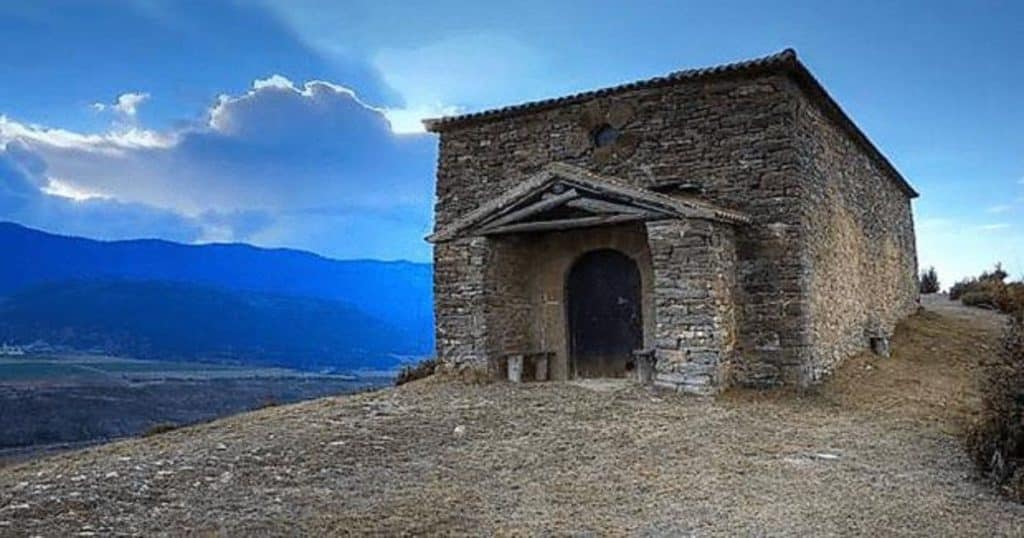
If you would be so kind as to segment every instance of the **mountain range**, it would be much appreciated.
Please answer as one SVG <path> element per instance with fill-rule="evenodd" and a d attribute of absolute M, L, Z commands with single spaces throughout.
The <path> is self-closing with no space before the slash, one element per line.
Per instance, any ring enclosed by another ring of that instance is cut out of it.
<path fill-rule="evenodd" d="M 243 244 L 188 245 L 160 240 L 103 241 L 55 235 L 10 223 L 0 223 L 0 312 L 0 341 L 16 343 L 43 340 L 50 344 L 144 357 L 207 360 L 213 359 L 297 367 L 346 369 L 394 367 L 398 356 L 429 355 L 433 345 L 431 265 L 401 261 L 335 260 L 297 250 L 260 248 Z"/>

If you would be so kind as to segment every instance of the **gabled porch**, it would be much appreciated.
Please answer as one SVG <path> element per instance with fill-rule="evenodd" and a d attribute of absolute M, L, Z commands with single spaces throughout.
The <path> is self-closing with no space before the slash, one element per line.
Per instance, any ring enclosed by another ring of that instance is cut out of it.
<path fill-rule="evenodd" d="M 750 222 L 745 215 L 695 200 L 670 197 L 561 163 L 553 163 L 532 177 L 428 237 L 436 246 L 437 283 L 458 282 L 458 289 L 440 290 L 451 303 L 438 303 L 438 350 L 449 355 L 448 362 L 493 366 L 507 354 L 550 353 L 550 378 L 560 380 L 581 377 L 622 377 L 632 374 L 635 350 L 653 350 L 658 363 L 654 383 L 704 393 L 719 385 L 723 370 L 723 346 L 732 341 L 732 284 L 734 277 L 733 227 Z"/>

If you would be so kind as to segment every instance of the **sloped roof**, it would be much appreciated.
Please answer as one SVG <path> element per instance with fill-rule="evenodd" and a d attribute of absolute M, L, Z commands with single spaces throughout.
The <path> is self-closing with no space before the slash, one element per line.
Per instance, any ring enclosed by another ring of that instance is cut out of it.
<path fill-rule="evenodd" d="M 662 218 L 695 218 L 720 221 L 732 224 L 750 224 L 751 218 L 743 213 L 723 208 L 698 200 L 676 198 L 632 186 L 614 178 L 599 175 L 565 163 L 555 162 L 549 164 L 542 170 L 498 197 L 491 200 L 427 237 L 428 241 L 435 243 L 448 241 L 462 236 L 477 233 L 484 225 L 512 212 L 523 202 L 543 193 L 557 183 L 596 198 L 608 197 Z"/>
<path fill-rule="evenodd" d="M 790 75 L 811 101 L 829 117 L 890 175 L 910 198 L 918 197 L 918 193 L 902 175 L 849 117 L 803 64 L 799 61 L 795 50 L 789 48 L 775 54 L 745 61 L 709 67 L 677 71 L 667 75 L 574 94 L 472 113 L 422 120 L 428 131 L 440 133 L 447 130 L 480 122 L 496 120 L 582 102 L 598 97 L 614 95 L 634 90 L 664 86 L 693 81 L 700 81 L 739 76 L 755 76 L 761 74 L 781 73 Z"/>

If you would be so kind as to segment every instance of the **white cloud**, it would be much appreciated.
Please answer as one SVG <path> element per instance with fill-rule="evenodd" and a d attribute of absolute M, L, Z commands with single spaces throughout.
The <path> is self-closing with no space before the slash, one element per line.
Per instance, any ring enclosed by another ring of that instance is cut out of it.
<path fill-rule="evenodd" d="M 253 90 L 259 90 L 265 88 L 275 88 L 294 89 L 294 84 L 287 78 L 279 74 L 274 74 L 265 79 L 258 79 L 253 82 Z"/>
<path fill-rule="evenodd" d="M 123 114 L 132 117 L 136 116 L 138 107 L 150 97 L 148 93 L 137 93 L 129 92 L 119 96 L 115 105 L 114 104 L 114 109 Z"/>
<path fill-rule="evenodd" d="M 58 178 L 50 177 L 46 185 L 41 190 L 44 194 L 60 197 L 79 202 L 92 199 L 108 199 L 111 197 L 101 193 L 84 190 Z"/>
<path fill-rule="evenodd" d="M 127 92 L 120 95 L 113 104 L 108 104 L 96 102 L 91 105 L 94 110 L 101 112 L 109 110 L 118 114 L 124 119 L 133 120 L 136 118 L 139 106 L 150 98 L 149 93 L 133 92 Z"/>
<path fill-rule="evenodd" d="M 992 224 L 988 224 L 982 225 L 978 227 L 979 230 L 988 231 L 994 231 L 1007 229 L 1011 227 L 1011 225 L 1007 223 L 994 223 Z"/>
<path fill-rule="evenodd" d="M 219 96 L 218 101 L 208 112 L 208 126 L 223 133 L 231 133 L 236 127 L 233 123 L 234 119 L 232 115 L 243 109 L 261 105 L 263 100 L 272 99 L 283 101 L 290 99 L 302 98 L 312 103 L 338 97 L 348 100 L 367 111 L 382 113 L 379 109 L 374 108 L 360 101 L 353 91 L 343 86 L 320 80 L 308 81 L 299 88 L 289 79 L 279 74 L 275 74 L 265 79 L 258 79 L 254 81 L 252 89 L 238 97 L 223 95 Z"/>
<path fill-rule="evenodd" d="M 1011 205 L 1002 204 L 998 205 L 992 206 L 986 209 L 987 213 L 999 214 L 1008 212 L 1012 209 Z"/>
<path fill-rule="evenodd" d="M 0 157 L 19 157 L 18 170 L 32 164 L 32 169 L 8 189 L 17 197 L 3 201 L 7 178 L 0 174 L 0 220 L 29 214 L 25 204 L 62 203 L 84 208 L 103 207 L 103 211 L 75 212 L 83 230 L 91 217 L 111 221 L 110 211 L 130 210 L 135 217 L 146 211 L 173 214 L 194 240 L 244 240 L 267 246 L 306 248 L 331 256 L 427 259 L 429 250 L 421 238 L 430 230 L 433 168 L 436 158 L 436 142 L 428 135 L 397 135 L 387 112 L 366 105 L 348 88 L 322 80 L 296 84 L 281 75 L 255 81 L 251 89 L 237 96 L 220 96 L 201 120 L 177 129 L 159 130 L 114 125 L 109 132 L 89 133 L 26 124 L 0 115 L 0 150 L 6 145 L 15 149 Z M 161 217 L 149 229 L 173 224 L 173 219 Z M 30 217 L 20 217 L 32 226 Z"/>
<path fill-rule="evenodd" d="M 459 114 L 461 109 L 454 106 L 446 106 L 438 104 L 433 106 L 428 106 L 411 109 L 407 108 L 398 109 L 394 108 L 384 109 L 383 112 L 392 126 L 393 131 L 400 134 L 421 133 L 425 132 L 425 128 L 422 122 L 425 119 Z"/>
<path fill-rule="evenodd" d="M 22 123 L 11 119 L 4 115 L 0 115 L 0 145 L 16 139 L 32 145 L 36 144 L 54 148 L 116 155 L 125 153 L 123 151 L 151 148 L 166 148 L 174 145 L 176 138 L 175 133 L 163 133 L 137 128 L 120 129 L 100 134 L 89 134 L 31 124 Z"/>

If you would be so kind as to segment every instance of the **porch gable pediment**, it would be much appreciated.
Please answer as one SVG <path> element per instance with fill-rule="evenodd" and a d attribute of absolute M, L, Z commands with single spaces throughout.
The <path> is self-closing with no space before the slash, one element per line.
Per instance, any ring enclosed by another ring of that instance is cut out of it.
<path fill-rule="evenodd" d="M 675 198 L 628 185 L 615 179 L 597 175 L 577 167 L 562 163 L 552 163 L 524 182 L 436 232 L 426 239 L 434 244 L 463 237 L 561 230 L 632 222 L 682 218 L 694 218 L 723 221 L 734 224 L 749 223 L 749 218 L 740 213 L 716 207 L 700 201 Z"/>

